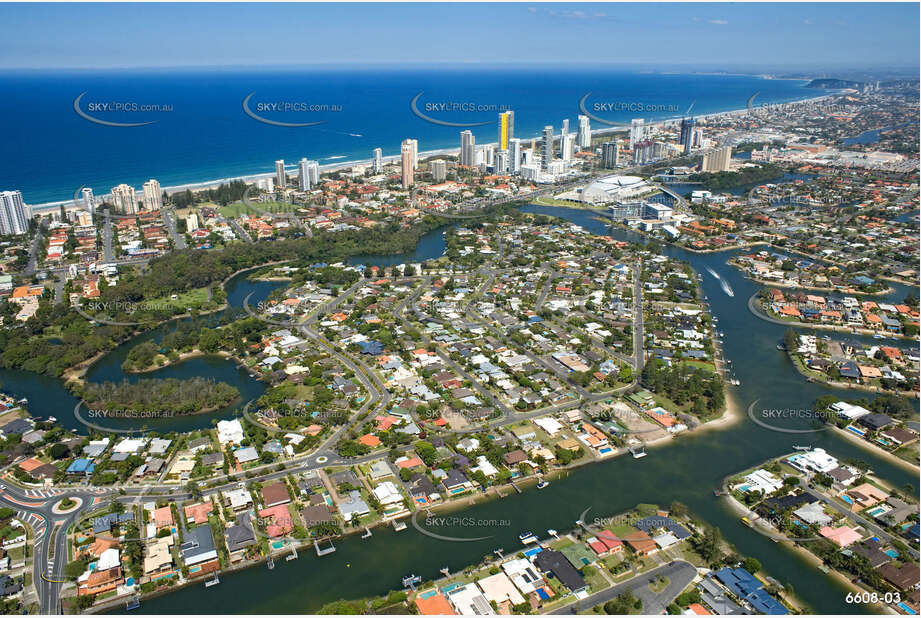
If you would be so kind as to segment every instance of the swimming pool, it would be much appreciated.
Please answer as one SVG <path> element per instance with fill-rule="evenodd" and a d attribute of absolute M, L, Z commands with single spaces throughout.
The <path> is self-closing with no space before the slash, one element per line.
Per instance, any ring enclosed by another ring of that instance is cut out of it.
<path fill-rule="evenodd" d="M 282 541 L 274 541 L 271 545 L 275 550 L 280 549 L 284 547 L 286 542 Z"/>
<path fill-rule="evenodd" d="M 906 614 L 913 615 L 914 615 L 918 612 L 916 612 L 904 602 L 900 602 L 897 606 L 904 610 Z"/>

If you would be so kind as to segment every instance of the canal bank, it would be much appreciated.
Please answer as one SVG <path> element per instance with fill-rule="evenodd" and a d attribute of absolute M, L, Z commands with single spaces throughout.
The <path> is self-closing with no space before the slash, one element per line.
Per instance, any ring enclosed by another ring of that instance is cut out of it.
<path fill-rule="evenodd" d="M 567 529 L 589 507 L 594 515 L 625 511 L 639 502 L 666 504 L 682 501 L 700 518 L 720 528 L 724 537 L 744 554 L 759 558 L 766 570 L 783 583 L 792 583 L 797 593 L 816 613 L 837 614 L 867 610 L 845 602 L 847 587 L 819 571 L 806 557 L 749 530 L 727 504 L 712 495 L 727 474 L 790 451 L 795 443 L 825 448 L 837 457 L 865 460 L 881 476 L 896 485 L 918 486 L 917 476 L 829 432 L 809 432 L 808 422 L 789 418 L 783 421 L 808 433 L 788 434 L 766 429 L 745 418 L 718 431 L 699 431 L 650 449 L 647 458 L 618 458 L 573 470 L 541 491 L 526 491 L 464 509 L 464 521 L 509 521 L 508 525 L 472 529 L 462 524 L 438 530 L 446 536 L 467 537 L 488 536 L 483 541 L 447 542 L 429 537 L 411 528 L 398 533 L 385 527 L 366 540 L 354 537 L 341 540 L 334 554 L 320 558 L 308 554 L 270 570 L 257 567 L 225 576 L 220 586 L 204 589 L 197 585 L 143 602 L 144 613 L 311 613 L 333 600 L 374 596 L 401 587 L 402 578 L 411 573 L 434 580 L 443 566 L 455 571 L 476 562 L 499 547 L 511 552 L 520 548 L 519 533 L 526 530 Z M 758 399 L 764 407 L 802 409 L 821 395 L 840 391 L 805 382 L 789 365 L 786 355 L 774 349 L 786 327 L 763 322 L 749 312 L 744 304 L 757 287 L 726 263 L 728 254 L 695 254 L 667 245 L 662 253 L 688 261 L 701 274 L 711 267 L 736 290 L 733 298 L 727 295 L 716 278 L 704 276 L 700 284 L 724 335 L 723 351 L 742 385 L 727 387 L 743 407 Z M 626 230 L 613 229 L 593 220 L 590 212 L 561 208 L 526 206 L 522 210 L 562 217 L 593 232 L 640 243 L 645 239 Z"/>

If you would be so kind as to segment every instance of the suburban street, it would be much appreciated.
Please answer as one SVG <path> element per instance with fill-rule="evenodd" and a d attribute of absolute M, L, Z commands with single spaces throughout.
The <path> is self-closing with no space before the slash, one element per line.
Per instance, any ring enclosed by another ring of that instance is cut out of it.
<path fill-rule="evenodd" d="M 675 561 L 636 576 L 626 581 L 551 612 L 552 615 L 571 614 L 578 614 L 600 604 L 603 604 L 629 591 L 643 602 L 642 614 L 655 615 L 666 613 L 666 608 L 693 580 L 697 574 L 696 567 L 685 561 Z M 666 577 L 669 583 L 663 590 L 657 593 L 650 590 L 649 583 L 660 577 Z"/>

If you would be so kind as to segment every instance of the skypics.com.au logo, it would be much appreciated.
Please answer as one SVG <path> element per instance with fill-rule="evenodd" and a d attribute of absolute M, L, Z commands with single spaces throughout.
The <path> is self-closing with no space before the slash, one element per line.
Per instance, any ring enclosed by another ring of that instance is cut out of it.
<path fill-rule="evenodd" d="M 256 98 L 256 91 L 247 95 L 242 102 L 242 110 L 247 116 L 262 123 L 274 126 L 293 128 L 316 126 L 327 123 L 328 119 L 318 115 L 343 112 L 343 106 L 339 104 L 310 102 L 310 101 L 283 98 L 265 99 Z"/>
<path fill-rule="evenodd" d="M 137 127 L 155 124 L 158 120 L 150 119 L 154 114 L 173 112 L 173 105 L 168 103 L 157 103 L 134 100 L 105 100 L 89 98 L 83 101 L 89 91 L 84 91 L 73 100 L 73 108 L 76 114 L 86 120 L 99 125 L 111 127 Z M 136 117 L 140 120 L 132 120 Z"/>

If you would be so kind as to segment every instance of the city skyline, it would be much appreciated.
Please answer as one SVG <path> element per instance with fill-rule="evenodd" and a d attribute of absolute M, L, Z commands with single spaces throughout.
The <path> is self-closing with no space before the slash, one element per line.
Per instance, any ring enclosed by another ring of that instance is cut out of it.
<path fill-rule="evenodd" d="M 0 69 L 206 67 L 259 66 L 419 64 L 415 49 L 427 49 L 426 64 L 548 64 L 574 62 L 581 64 L 634 65 L 745 67 L 749 70 L 818 67 L 828 68 L 915 67 L 918 62 L 904 51 L 918 47 L 918 5 L 897 3 L 743 4 L 709 3 L 694 4 L 504 3 L 485 5 L 456 3 L 389 5 L 363 2 L 360 13 L 347 4 L 237 4 L 234 11 L 214 11 L 215 4 L 57 4 L 51 13 L 46 5 L 0 4 L 7 46 L 0 53 Z M 508 44 L 501 63 L 489 49 L 466 45 L 470 33 L 483 40 L 504 39 Z M 530 43 L 544 33 L 560 43 L 551 58 L 535 58 Z M 654 22 L 661 44 L 648 46 L 646 25 Z M 296 25 L 300 19 L 316 26 L 307 39 Z M 124 24 L 144 18 L 144 29 L 124 28 Z M 413 41 L 413 45 L 393 46 L 393 40 Z M 764 61 L 766 48 L 771 50 L 770 61 Z M 174 44 L 162 45 L 165 36 Z"/>

